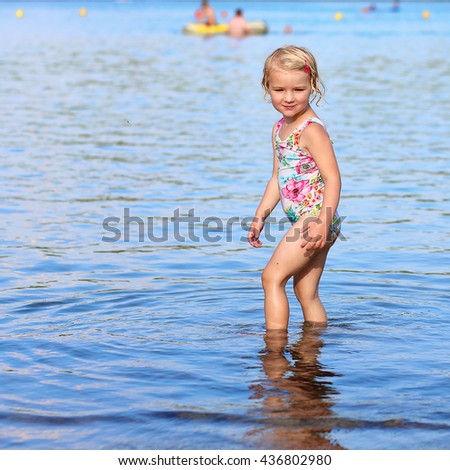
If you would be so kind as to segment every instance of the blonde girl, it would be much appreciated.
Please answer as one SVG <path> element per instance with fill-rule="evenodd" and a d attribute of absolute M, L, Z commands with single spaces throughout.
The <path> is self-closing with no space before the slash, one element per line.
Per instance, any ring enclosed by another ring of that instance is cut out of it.
<path fill-rule="evenodd" d="M 295 46 L 285 46 L 274 51 L 265 61 L 262 82 L 265 94 L 282 117 L 274 126 L 272 131 L 273 153 L 273 171 L 248 233 L 248 241 L 254 247 L 261 247 L 260 235 L 266 219 L 280 200 L 284 211 L 293 225 L 280 241 L 262 274 L 266 328 L 270 330 L 287 330 L 289 321 L 289 305 L 285 288 L 289 279 L 293 278 L 294 292 L 302 308 L 305 322 L 325 324 L 327 320 L 326 312 L 319 297 L 319 283 L 326 261 L 327 253 L 339 234 L 340 224 L 337 209 L 340 196 L 341 182 L 340 173 L 329 135 L 311 105 L 314 100 L 320 101 L 324 93 L 324 87 L 319 77 L 316 60 L 307 49 Z"/>

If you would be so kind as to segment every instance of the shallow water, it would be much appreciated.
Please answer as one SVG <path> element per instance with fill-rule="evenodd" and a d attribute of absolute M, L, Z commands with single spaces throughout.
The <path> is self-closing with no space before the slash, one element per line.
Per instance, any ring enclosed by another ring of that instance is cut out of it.
<path fill-rule="evenodd" d="M 373 15 L 363 15 L 355 3 L 343 4 L 344 21 L 333 21 L 336 5 L 245 3 L 247 18 L 267 20 L 271 33 L 237 42 L 226 37 L 202 38 L 181 35 L 181 25 L 190 20 L 196 4 L 92 4 L 85 19 L 79 17 L 76 3 L 26 5 L 24 19 L 14 18 L 15 4 L 0 5 L 2 134 L 1 229 L 1 287 L 0 446 L 4 449 L 250 449 L 254 448 L 443 449 L 450 448 L 449 357 L 447 353 L 450 249 L 448 196 L 450 119 L 449 4 L 403 4 L 399 13 L 391 13 L 385 3 Z M 271 170 L 270 130 L 278 115 L 262 98 L 259 82 L 263 60 L 274 48 L 287 43 L 303 44 L 316 54 L 327 89 L 327 103 L 317 110 L 333 137 L 344 181 L 340 212 L 345 218 L 343 237 L 331 251 L 321 290 L 331 323 L 325 330 L 303 329 L 300 312 L 294 301 L 289 336 L 264 336 L 263 303 L 260 274 L 282 232 L 274 224 L 263 249 L 254 250 L 245 243 L 245 218 L 253 215 Z M 134 218 L 126 239 L 125 213 Z M 121 218 L 106 229 L 102 225 L 107 217 Z M 427 22 L 419 14 L 426 8 L 433 14 Z M 286 23 L 293 25 L 293 35 L 282 34 Z M 108 242 L 116 234 L 120 229 L 120 241 Z M 178 216 L 197 218 L 189 224 Z"/>

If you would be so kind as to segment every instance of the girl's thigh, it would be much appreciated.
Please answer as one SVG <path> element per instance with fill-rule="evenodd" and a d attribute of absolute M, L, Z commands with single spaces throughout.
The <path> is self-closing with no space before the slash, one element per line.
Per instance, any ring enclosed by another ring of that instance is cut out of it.
<path fill-rule="evenodd" d="M 302 229 L 303 221 L 299 221 L 292 226 L 280 241 L 267 265 L 266 270 L 270 277 L 280 282 L 284 282 L 297 273 L 305 269 L 311 262 L 317 254 L 323 250 L 327 251 L 329 247 L 325 247 L 320 250 L 312 250 L 308 251 L 300 245 L 304 241 Z"/>

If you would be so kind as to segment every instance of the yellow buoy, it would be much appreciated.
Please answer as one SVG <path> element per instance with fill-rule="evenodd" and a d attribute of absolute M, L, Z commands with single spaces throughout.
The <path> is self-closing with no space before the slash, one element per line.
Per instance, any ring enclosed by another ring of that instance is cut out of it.
<path fill-rule="evenodd" d="M 87 9 L 83 7 L 81 9 L 80 7 L 79 14 L 82 17 L 86 17 L 87 15 Z"/>
<path fill-rule="evenodd" d="M 343 13 L 341 12 L 336 12 L 334 15 L 334 19 L 337 21 L 339 21 L 343 19 L 344 17 Z"/>
<path fill-rule="evenodd" d="M 23 18 L 24 16 L 24 11 L 22 9 L 18 9 L 15 14 L 17 18 Z"/>
<path fill-rule="evenodd" d="M 430 11 L 426 10 L 422 11 L 422 18 L 425 19 L 429 19 L 431 15 Z"/>

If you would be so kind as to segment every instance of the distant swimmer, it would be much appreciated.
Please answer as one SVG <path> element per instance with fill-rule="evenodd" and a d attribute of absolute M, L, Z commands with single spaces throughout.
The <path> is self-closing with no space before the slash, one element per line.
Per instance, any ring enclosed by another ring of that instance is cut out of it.
<path fill-rule="evenodd" d="M 372 3 L 365 7 L 364 7 L 361 9 L 363 13 L 368 13 L 372 12 L 376 10 L 376 4 Z"/>
<path fill-rule="evenodd" d="M 228 22 L 228 32 L 231 37 L 241 38 L 249 34 L 252 32 L 249 24 L 245 18 L 244 18 L 242 9 L 238 8 L 235 12 L 235 16 Z"/>
<path fill-rule="evenodd" d="M 207 0 L 202 0 L 201 5 L 201 9 L 197 11 L 196 16 L 198 20 L 202 22 L 208 26 L 216 25 L 217 24 L 215 11 L 209 4 Z"/>

